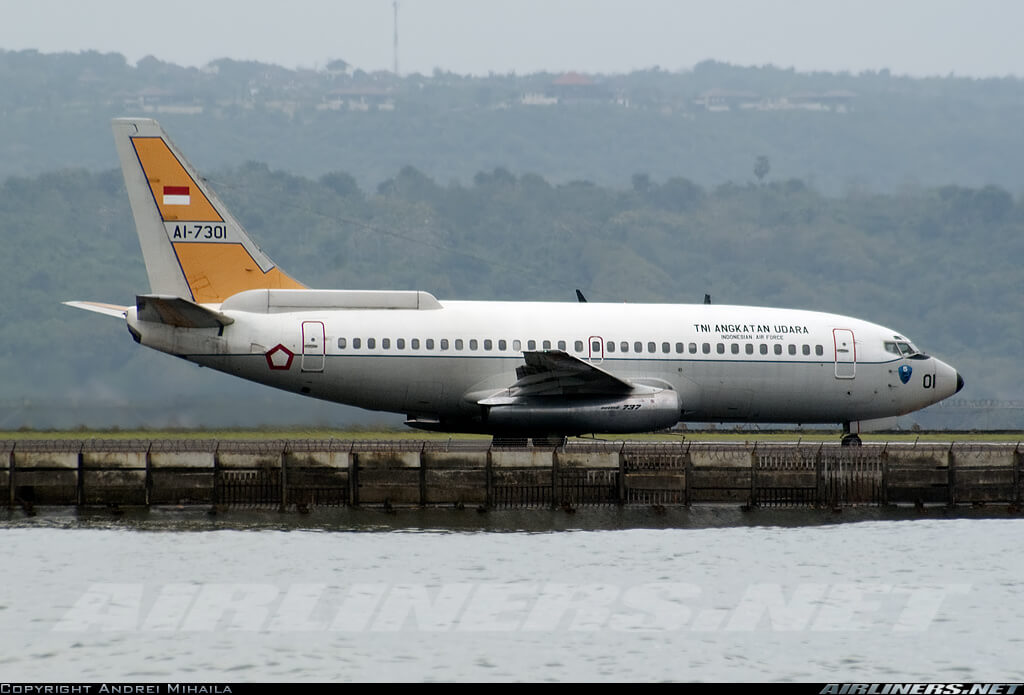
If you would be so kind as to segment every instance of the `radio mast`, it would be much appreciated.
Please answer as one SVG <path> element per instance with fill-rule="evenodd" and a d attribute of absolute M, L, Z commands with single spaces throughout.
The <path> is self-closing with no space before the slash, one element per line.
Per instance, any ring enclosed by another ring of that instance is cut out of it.
<path fill-rule="evenodd" d="M 394 28 L 393 51 L 393 72 L 397 77 L 399 73 L 398 54 L 398 10 L 399 4 L 397 0 L 394 0 L 393 4 L 394 16 Z"/>

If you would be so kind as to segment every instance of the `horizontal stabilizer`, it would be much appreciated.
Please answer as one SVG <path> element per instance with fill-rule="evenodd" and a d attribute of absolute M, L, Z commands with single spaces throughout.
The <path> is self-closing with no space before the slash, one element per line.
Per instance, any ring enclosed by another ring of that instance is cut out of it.
<path fill-rule="evenodd" d="M 136 304 L 138 320 L 159 323 L 185 328 L 218 328 L 231 324 L 234 320 L 216 311 L 207 308 L 180 297 L 175 297 L 152 295 L 137 296 Z"/>
<path fill-rule="evenodd" d="M 129 307 L 103 303 L 84 301 L 67 301 L 62 303 L 64 304 L 73 307 L 118 318 L 125 319 L 127 311 Z"/>

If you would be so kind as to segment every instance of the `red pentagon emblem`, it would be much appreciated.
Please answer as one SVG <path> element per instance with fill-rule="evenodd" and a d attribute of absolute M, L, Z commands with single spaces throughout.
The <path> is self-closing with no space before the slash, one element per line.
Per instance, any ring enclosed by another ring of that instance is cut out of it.
<path fill-rule="evenodd" d="M 272 370 L 289 370 L 295 354 L 280 343 L 267 352 L 265 354 L 268 366 Z"/>

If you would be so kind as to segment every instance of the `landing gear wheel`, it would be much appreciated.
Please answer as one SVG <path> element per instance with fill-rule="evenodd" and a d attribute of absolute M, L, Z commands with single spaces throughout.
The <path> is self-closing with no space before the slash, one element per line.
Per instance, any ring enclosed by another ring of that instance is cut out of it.
<path fill-rule="evenodd" d="M 857 434 L 845 434 L 841 440 L 841 446 L 846 447 L 852 446 L 859 447 L 863 444 L 860 438 Z"/>

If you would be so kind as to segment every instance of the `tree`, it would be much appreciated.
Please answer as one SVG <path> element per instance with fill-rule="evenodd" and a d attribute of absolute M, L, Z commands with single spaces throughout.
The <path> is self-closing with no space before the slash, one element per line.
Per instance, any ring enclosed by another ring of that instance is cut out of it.
<path fill-rule="evenodd" d="M 770 162 L 767 156 L 761 155 L 756 158 L 756 159 L 753 171 L 759 182 L 763 184 L 763 180 L 770 171 Z"/>

